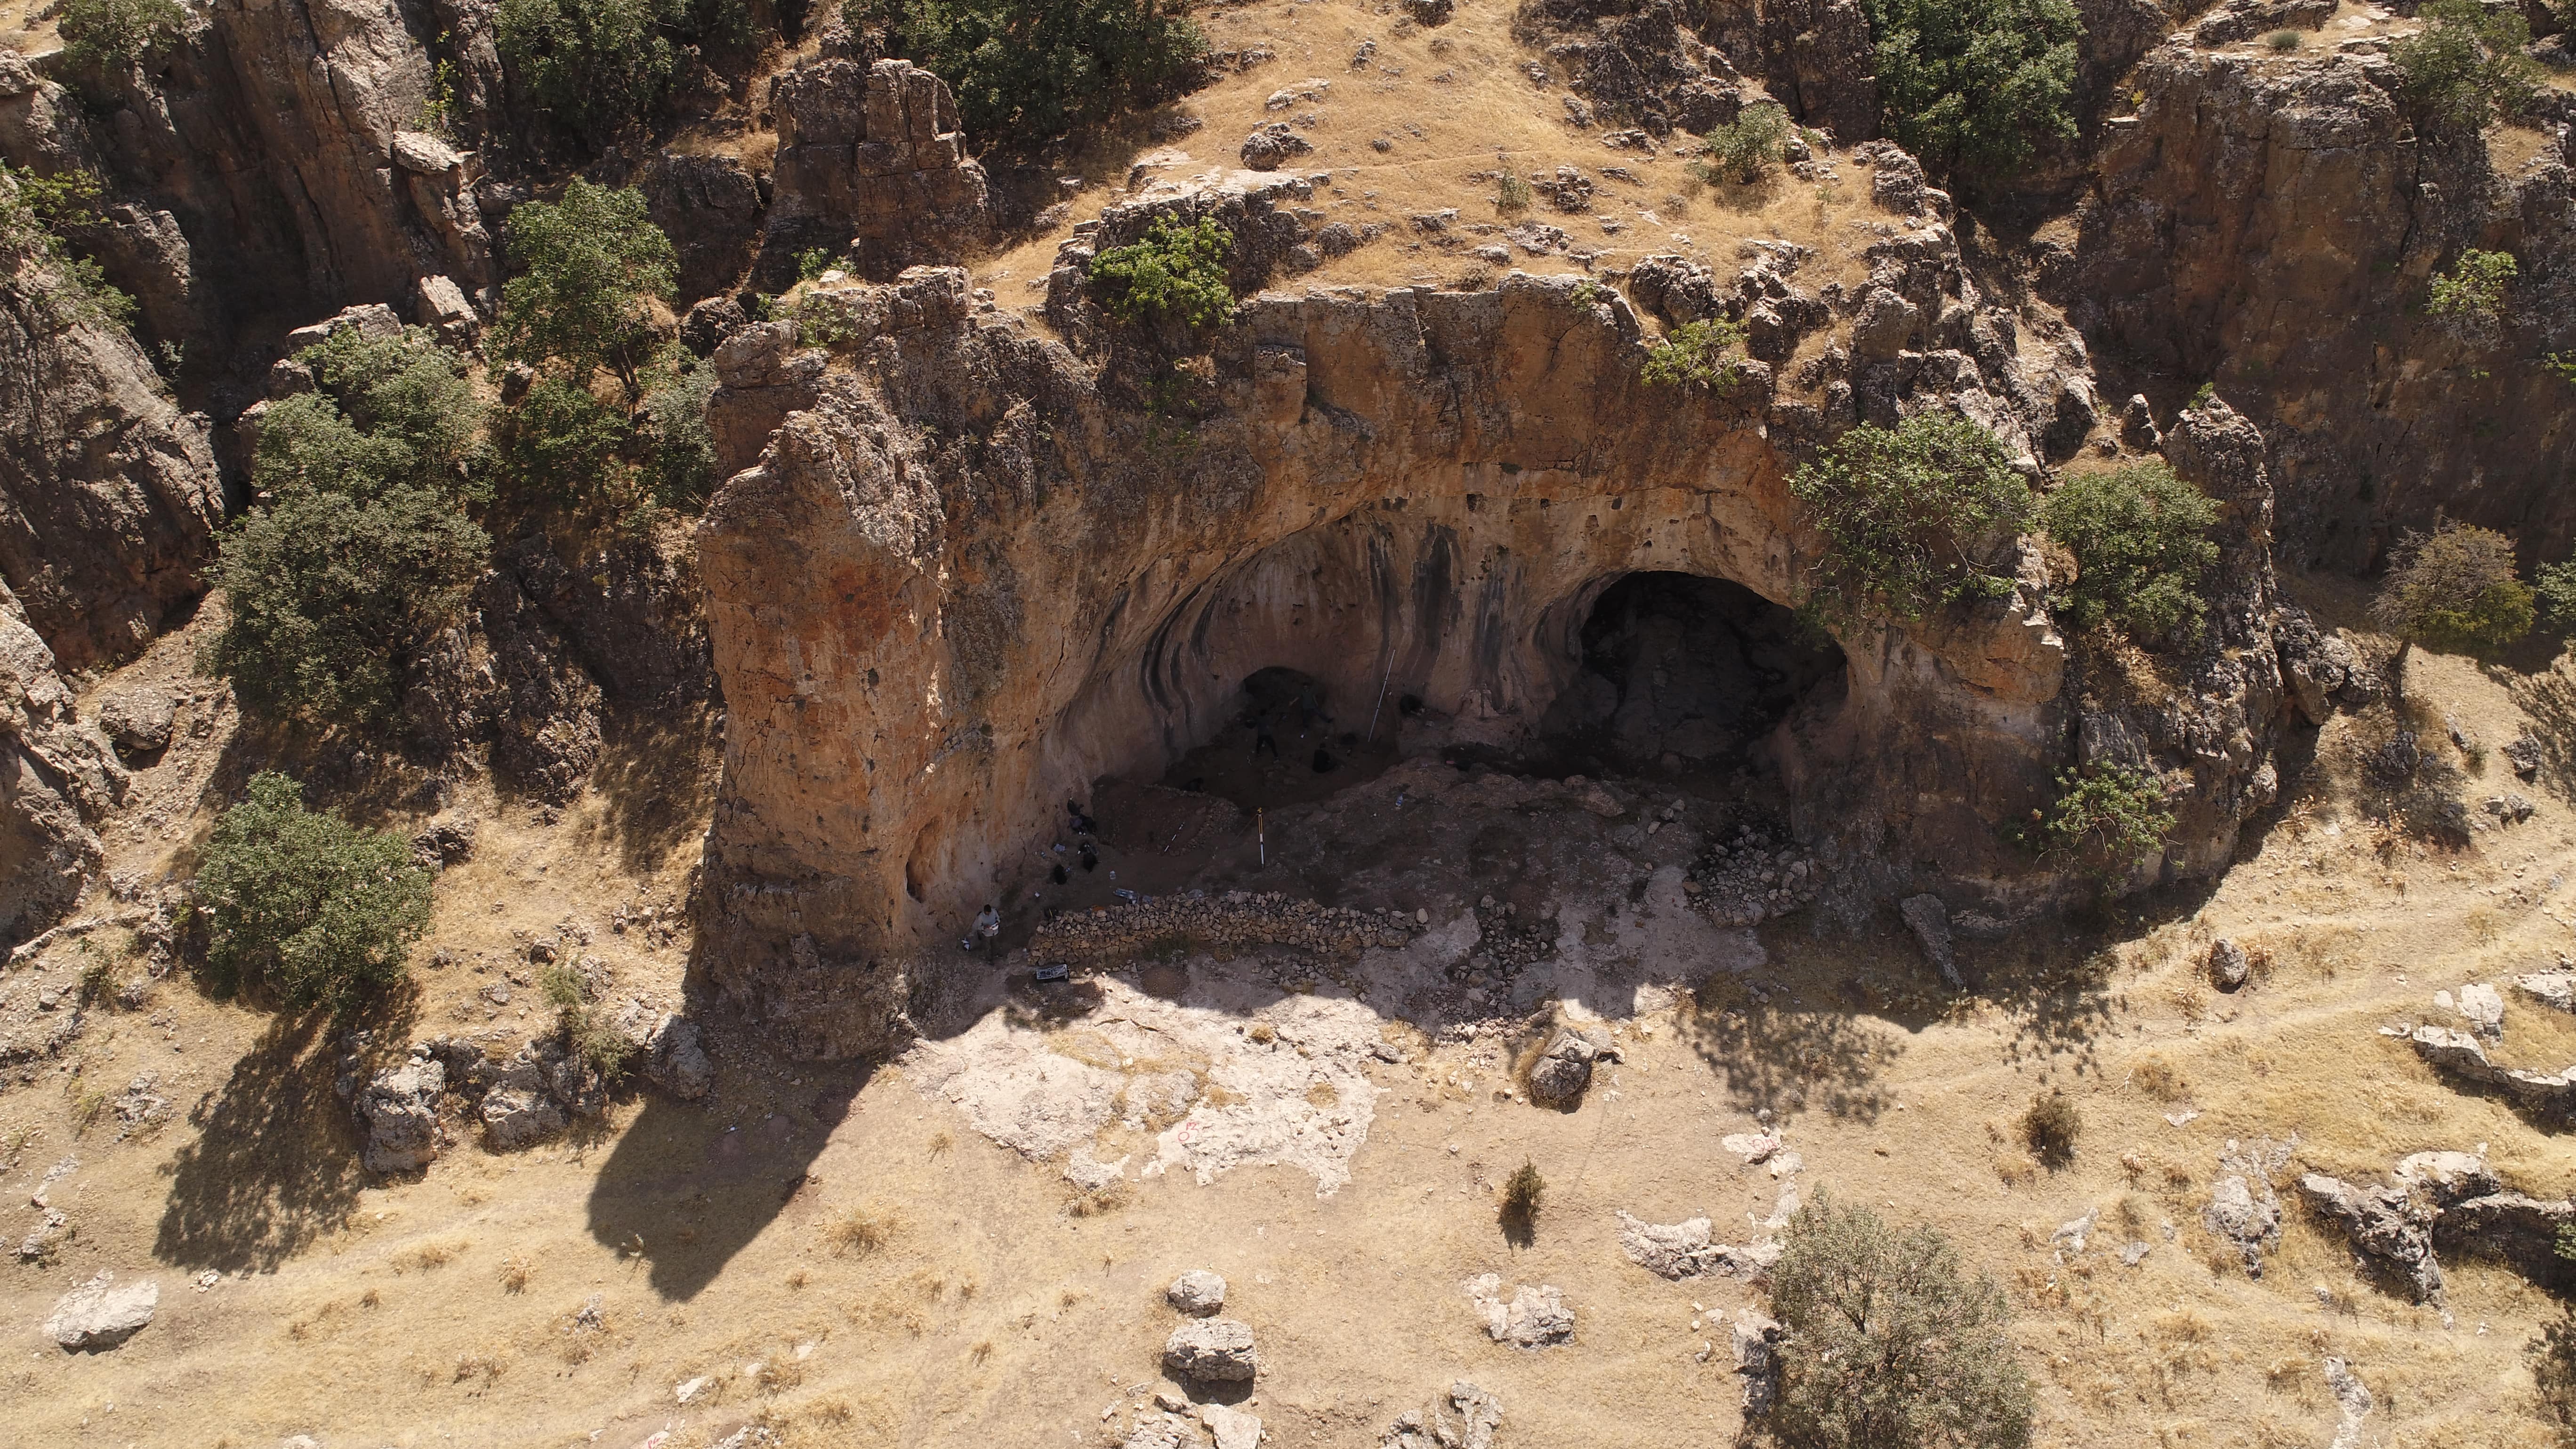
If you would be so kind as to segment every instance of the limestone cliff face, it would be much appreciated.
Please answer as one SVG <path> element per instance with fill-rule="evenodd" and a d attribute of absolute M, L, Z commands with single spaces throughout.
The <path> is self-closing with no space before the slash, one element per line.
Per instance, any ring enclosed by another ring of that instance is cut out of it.
<path fill-rule="evenodd" d="M 2095 182 L 2075 217 L 2072 243 L 2041 262 L 2041 283 L 2094 342 L 2113 384 L 2171 407 L 2205 381 L 2246 414 L 2266 438 L 2285 558 L 2347 570 L 2370 566 L 2398 528 L 2428 526 L 2436 512 L 2516 532 L 2530 559 L 2557 560 L 2576 539 L 2576 501 L 2560 486 L 2576 456 L 2576 391 L 2540 364 L 2542 354 L 2576 348 L 2576 225 L 2561 123 L 2527 156 L 2499 169 L 2485 141 L 2416 131 L 2395 103 L 2396 72 L 2370 42 L 2315 59 L 2206 52 L 2179 38 L 2147 56 L 2130 81 L 2144 98 L 2133 113 L 2105 119 Z M 2501 327 L 2467 326 L 2423 312 L 2430 277 L 2469 247 L 2514 251 L 2522 269 Z M 2521 156 L 2511 133 L 2503 134 L 2495 154 Z"/>
<path fill-rule="evenodd" d="M 212 455 L 207 418 L 182 412 L 157 391 L 154 370 L 126 333 L 86 322 L 62 323 L 45 304 L 0 293 L 0 582 L 16 595 L 12 608 L 66 669 L 119 660 L 149 642 L 173 607 L 195 596 L 223 503 Z"/>
<path fill-rule="evenodd" d="M 830 1056 L 878 1049 L 900 1035 L 908 965 L 955 934 L 1062 811 L 1103 775 L 1154 776 L 1229 721 L 1246 675 L 1274 664 L 1311 673 L 1342 701 L 1415 694 L 1469 739 L 1523 740 L 1580 668 L 1579 632 L 1594 598 L 1627 573 L 1666 569 L 1733 580 L 1778 603 L 1798 600 L 1811 547 L 1784 480 L 1833 413 L 1968 406 L 2020 437 L 2045 427 L 2016 409 L 2052 394 L 2015 375 L 1988 393 L 1973 359 L 1928 357 L 1907 345 L 1969 330 L 1974 297 L 1942 299 L 1892 263 L 1875 309 L 1911 319 L 1860 360 L 1873 400 L 1840 381 L 1825 404 L 1772 396 L 1767 367 L 1738 398 L 1677 395 L 1640 382 L 1641 329 L 1623 296 L 1577 279 L 1513 276 L 1494 290 L 1262 293 L 1189 358 L 1104 322 L 1069 284 L 1050 294 L 1081 354 L 971 300 L 961 271 L 917 268 L 893 285 L 832 291 L 853 341 L 828 358 L 778 322 L 742 332 L 721 348 L 713 422 L 740 471 L 708 509 L 699 539 L 717 667 L 728 704 L 725 785 L 709 844 L 701 943 L 712 978 L 798 1049 Z M 2053 890 L 2000 841 L 1995 823 L 2027 813 L 2074 750 L 2061 643 L 2027 589 L 2012 602 L 1908 627 L 1847 632 L 1843 681 L 1813 693 L 1768 742 L 1809 836 L 1858 855 L 1939 862 L 1942 877 L 1994 897 Z M 1299 250 L 1236 185 L 1174 204 L 1225 213 L 1250 254 L 1293 266 Z M 2274 695 L 2246 695 L 2249 753 L 2214 767 L 2211 798 L 2245 809 L 2242 781 L 2268 758 Z M 1916 210 L 1922 276 L 1961 285 L 1945 228 Z M 1072 256 L 1145 225 L 1136 205 L 1067 247 Z M 1816 298 L 1770 299 L 1802 317 Z"/>
<path fill-rule="evenodd" d="M 72 906 L 103 857 L 94 826 L 124 797 L 128 783 L 105 738 L 76 719 L 73 696 L 56 671 L 54 656 L 26 619 L 15 598 L 0 589 L 0 945 L 16 943 L 54 924 Z"/>

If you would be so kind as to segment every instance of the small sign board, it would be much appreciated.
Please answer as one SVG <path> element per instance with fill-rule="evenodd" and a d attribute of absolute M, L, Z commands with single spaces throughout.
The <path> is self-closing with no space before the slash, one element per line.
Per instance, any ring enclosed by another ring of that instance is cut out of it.
<path fill-rule="evenodd" d="M 1034 971 L 1034 980 L 1040 984 L 1064 983 L 1070 980 L 1070 966 L 1065 963 L 1039 964 Z"/>

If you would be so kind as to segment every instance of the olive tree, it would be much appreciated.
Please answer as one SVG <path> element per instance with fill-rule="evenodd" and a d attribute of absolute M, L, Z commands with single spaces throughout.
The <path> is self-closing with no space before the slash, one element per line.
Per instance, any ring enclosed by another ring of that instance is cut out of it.
<path fill-rule="evenodd" d="M 1783 1326 L 1780 1391 L 1771 1422 L 1779 1441 L 1796 1449 L 2019 1449 L 2031 1441 L 2033 1394 L 2007 1330 L 2010 1315 L 2002 1291 L 1989 1276 L 1967 1272 L 1950 1240 L 1928 1226 L 1893 1227 L 1862 1206 L 1846 1207 L 1822 1190 L 1790 1220 L 1772 1276 L 1772 1311 Z"/>
<path fill-rule="evenodd" d="M 1824 615 L 1911 618 L 1947 604 L 2001 597 L 2012 592 L 2014 540 L 2032 515 L 2033 495 L 1997 438 L 1979 424 L 1955 413 L 1928 413 L 1906 419 L 1894 430 L 1865 424 L 1848 432 L 1795 472 L 1790 485 L 1826 545 L 1812 572 L 1809 606 Z"/>
<path fill-rule="evenodd" d="M 559 203 L 525 203 L 511 212 L 504 237 L 510 260 L 519 273 L 506 282 L 491 342 L 502 359 L 554 371 L 578 387 L 603 368 L 617 376 L 630 405 L 642 397 L 644 369 L 655 353 L 659 332 L 652 303 L 671 301 L 677 287 L 676 255 L 668 237 L 648 219 L 646 201 L 639 190 L 603 188 L 577 178 L 569 183 Z"/>
<path fill-rule="evenodd" d="M 398 835 L 356 828 L 333 814 L 306 810 L 296 781 L 279 772 L 263 772 L 250 779 L 246 800 L 225 811 L 212 831 L 195 883 L 195 901 L 209 920 L 208 965 L 220 987 L 260 986 L 289 1006 L 325 1005 L 343 1009 L 404 978 L 409 948 L 427 931 L 432 905 L 430 874 Z"/>

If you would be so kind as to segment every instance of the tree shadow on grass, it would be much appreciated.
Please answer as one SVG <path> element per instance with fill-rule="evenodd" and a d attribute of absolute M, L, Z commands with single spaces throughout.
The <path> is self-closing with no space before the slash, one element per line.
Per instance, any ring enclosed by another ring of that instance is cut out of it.
<path fill-rule="evenodd" d="M 1740 1110 L 1790 1110 L 1802 1107 L 1865 1123 L 1874 1122 L 1894 1099 L 1876 1080 L 1905 1048 L 1897 1035 L 1842 1011 L 1801 1009 L 1755 995 L 1732 977 L 1711 977 L 1679 1022 L 1685 1040 L 1716 1074 Z"/>
<path fill-rule="evenodd" d="M 347 1105 L 334 1090 L 338 1065 L 333 1017 L 318 1010 L 274 1017 L 220 1088 L 205 1094 L 189 1110 L 188 1121 L 198 1132 L 162 1170 L 170 1187 L 154 1245 L 155 1258 L 180 1267 L 221 1271 L 270 1270 L 346 1225 L 369 1178 L 360 1161 Z M 408 1004 L 395 1002 L 377 1013 L 394 1024 L 377 1023 L 383 1039 L 400 1037 Z"/>

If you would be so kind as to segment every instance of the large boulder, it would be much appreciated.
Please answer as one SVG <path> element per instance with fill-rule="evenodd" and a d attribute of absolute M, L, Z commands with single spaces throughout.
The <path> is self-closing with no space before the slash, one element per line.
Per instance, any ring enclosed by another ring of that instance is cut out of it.
<path fill-rule="evenodd" d="M 1530 1094 L 1535 1102 L 1549 1106 L 1565 1106 L 1578 1101 L 1590 1084 L 1595 1062 L 1611 1052 L 1598 1032 L 1568 1025 L 1557 1028 L 1530 1068 L 1528 1076 Z"/>
<path fill-rule="evenodd" d="M 1236 1319 L 1206 1318 L 1187 1322 L 1173 1330 L 1162 1353 L 1164 1367 L 1187 1380 L 1218 1383 L 1247 1382 L 1255 1377 L 1258 1361 L 1252 1328 Z"/>
<path fill-rule="evenodd" d="M 1206 1270 L 1191 1270 L 1180 1274 L 1166 1290 L 1166 1300 L 1178 1311 L 1196 1317 L 1213 1316 L 1223 1308 L 1228 1286 L 1221 1276 Z"/>
<path fill-rule="evenodd" d="M 86 1283 L 59 1298 L 44 1330 L 65 1352 L 97 1352 L 117 1348 L 151 1323 L 157 1308 L 158 1284 L 149 1279 L 117 1284 L 112 1273 L 103 1271 Z"/>
<path fill-rule="evenodd" d="M 370 1171 L 387 1174 L 425 1167 L 439 1151 L 438 1106 L 446 1081 L 444 1066 L 422 1046 L 403 1064 L 377 1072 L 353 1095 L 352 1110 L 364 1135 L 361 1159 Z"/>
<path fill-rule="evenodd" d="M 1488 1273 L 1469 1281 L 1464 1288 L 1492 1340 L 1523 1348 L 1535 1348 L 1561 1343 L 1571 1338 L 1575 1324 L 1575 1312 L 1564 1304 L 1562 1290 L 1552 1285 L 1518 1285 L 1506 1299 L 1499 1275 Z"/>
<path fill-rule="evenodd" d="M 769 83 L 779 145 L 771 171 L 773 193 L 756 275 L 771 287 L 795 279 L 797 252 L 817 247 L 846 258 L 854 271 L 872 280 L 889 281 L 910 266 L 957 258 L 993 234 L 995 211 L 985 171 L 967 156 L 957 108 L 946 82 L 908 61 L 889 59 L 869 64 L 830 54 L 802 61 Z"/>

